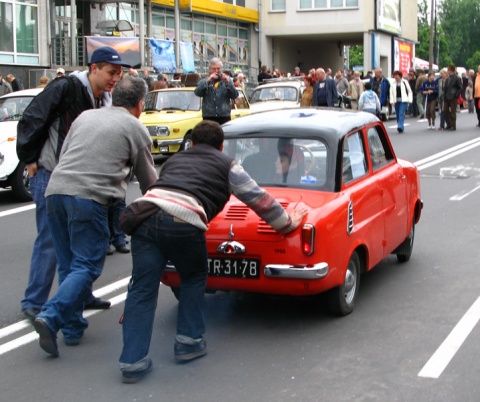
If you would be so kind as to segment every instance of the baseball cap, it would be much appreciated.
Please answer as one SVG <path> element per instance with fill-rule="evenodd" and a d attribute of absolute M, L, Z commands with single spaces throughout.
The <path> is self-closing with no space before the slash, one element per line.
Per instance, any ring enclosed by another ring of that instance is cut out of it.
<path fill-rule="evenodd" d="M 112 64 L 119 65 L 126 67 L 131 67 L 130 65 L 122 61 L 119 53 L 114 49 L 108 46 L 104 46 L 96 49 L 92 54 L 89 64 L 90 65 L 94 63 L 107 62 Z"/>
<path fill-rule="evenodd" d="M 65 70 L 62 68 L 58 68 L 56 71 L 57 75 L 58 73 L 65 74 Z"/>

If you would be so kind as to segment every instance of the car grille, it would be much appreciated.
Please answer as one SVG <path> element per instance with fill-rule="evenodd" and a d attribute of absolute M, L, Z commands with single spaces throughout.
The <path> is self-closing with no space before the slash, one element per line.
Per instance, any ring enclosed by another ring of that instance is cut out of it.
<path fill-rule="evenodd" d="M 233 206 L 232 206 L 227 210 L 225 219 L 228 220 L 245 220 L 248 214 L 249 210 L 250 210 L 248 206 L 244 205 L 235 205 Z"/>

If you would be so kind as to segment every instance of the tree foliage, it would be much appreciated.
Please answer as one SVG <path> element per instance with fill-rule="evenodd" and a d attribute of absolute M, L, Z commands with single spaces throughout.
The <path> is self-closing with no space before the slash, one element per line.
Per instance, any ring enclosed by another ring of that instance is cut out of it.
<path fill-rule="evenodd" d="M 480 2 L 477 0 L 443 0 L 439 5 L 439 17 L 442 29 L 446 34 L 446 38 L 449 45 L 449 54 L 454 63 L 458 66 L 465 66 L 470 58 L 472 58 L 479 48 L 480 44 L 480 31 L 478 27 L 480 23 Z"/>
<path fill-rule="evenodd" d="M 359 45 L 353 45 L 355 46 L 350 46 L 349 51 L 349 65 L 351 69 L 355 66 L 364 66 L 364 53 L 363 46 Z"/>

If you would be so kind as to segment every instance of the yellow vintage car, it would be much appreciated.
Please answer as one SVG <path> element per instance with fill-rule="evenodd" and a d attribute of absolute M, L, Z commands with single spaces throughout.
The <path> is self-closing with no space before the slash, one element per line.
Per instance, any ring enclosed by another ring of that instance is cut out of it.
<path fill-rule="evenodd" d="M 139 120 L 147 127 L 153 141 L 152 150 L 152 154 L 158 154 L 169 155 L 191 147 L 191 132 L 195 125 L 202 120 L 201 99 L 194 94 L 195 87 L 177 87 L 148 92 L 146 96 L 144 110 Z M 238 87 L 239 97 L 232 104 L 231 118 L 234 119 L 250 113 L 250 105 L 244 92 Z"/>

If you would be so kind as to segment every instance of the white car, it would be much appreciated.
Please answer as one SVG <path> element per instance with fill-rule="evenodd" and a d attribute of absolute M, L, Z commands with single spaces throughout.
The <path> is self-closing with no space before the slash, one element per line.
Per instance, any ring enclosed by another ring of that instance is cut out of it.
<path fill-rule="evenodd" d="M 266 83 L 260 85 L 255 88 L 250 98 L 250 109 L 252 112 L 256 112 L 296 107 L 300 107 L 302 92 L 303 94 L 304 87 L 303 76 L 301 79 L 297 78 L 281 78 L 264 80 Z"/>
<path fill-rule="evenodd" d="M 36 95 L 38 95 L 44 88 L 32 89 L 14 92 L 0 97 L 0 188 L 6 188 L 11 187 L 13 193 L 18 201 L 25 202 L 31 201 L 32 199 L 29 189 L 29 181 L 27 171 L 24 163 L 19 161 L 16 150 L 17 138 L 17 125 L 22 116 L 24 111 Z"/>

